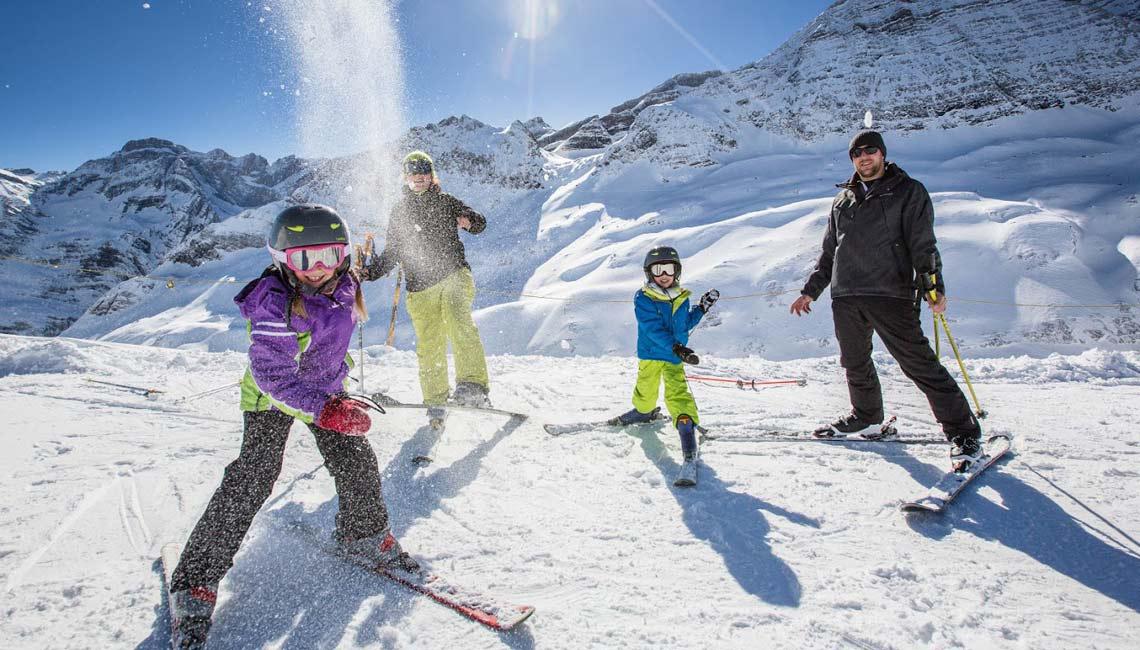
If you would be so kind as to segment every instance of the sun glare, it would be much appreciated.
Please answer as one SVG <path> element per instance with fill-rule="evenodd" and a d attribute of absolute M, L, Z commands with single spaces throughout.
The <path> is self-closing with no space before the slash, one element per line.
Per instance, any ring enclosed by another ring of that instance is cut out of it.
<path fill-rule="evenodd" d="M 510 4 L 510 16 L 515 33 L 521 38 L 531 40 L 539 40 L 551 32 L 558 22 L 561 16 L 558 0 L 513 0 Z"/>

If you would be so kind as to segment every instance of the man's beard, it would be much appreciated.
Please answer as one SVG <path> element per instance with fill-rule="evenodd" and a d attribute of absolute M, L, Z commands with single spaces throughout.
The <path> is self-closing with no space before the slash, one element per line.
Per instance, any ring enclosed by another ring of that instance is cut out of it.
<path fill-rule="evenodd" d="M 856 171 L 862 181 L 870 180 L 876 178 L 883 172 L 885 165 L 885 159 L 871 164 L 870 170 L 865 174 L 857 168 Z"/>

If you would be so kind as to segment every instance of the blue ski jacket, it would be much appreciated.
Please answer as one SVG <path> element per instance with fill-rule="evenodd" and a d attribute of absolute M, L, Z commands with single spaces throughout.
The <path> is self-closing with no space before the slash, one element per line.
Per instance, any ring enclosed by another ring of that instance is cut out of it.
<path fill-rule="evenodd" d="M 692 292 L 676 286 L 666 290 L 654 285 L 647 284 L 634 295 L 634 307 L 638 326 L 637 351 L 639 359 L 664 361 L 672 363 L 681 363 L 681 359 L 671 350 L 676 343 L 687 346 L 690 331 L 703 319 L 704 312 L 698 307 L 690 307 L 689 298 Z"/>

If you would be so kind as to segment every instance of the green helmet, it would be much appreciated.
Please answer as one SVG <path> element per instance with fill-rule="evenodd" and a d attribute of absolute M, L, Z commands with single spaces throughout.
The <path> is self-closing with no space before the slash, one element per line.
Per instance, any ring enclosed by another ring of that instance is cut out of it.
<path fill-rule="evenodd" d="M 431 157 L 425 152 L 416 150 L 411 152 L 404 157 L 402 164 L 402 169 L 405 174 L 432 174 L 434 177 L 434 163 Z"/>
<path fill-rule="evenodd" d="M 651 266 L 658 263 L 674 263 L 676 266 L 675 282 L 679 285 L 682 267 L 679 255 L 675 248 L 668 246 L 657 246 L 650 250 L 646 255 L 643 264 L 643 268 L 648 282 L 653 282 L 653 276 L 650 270 Z"/>

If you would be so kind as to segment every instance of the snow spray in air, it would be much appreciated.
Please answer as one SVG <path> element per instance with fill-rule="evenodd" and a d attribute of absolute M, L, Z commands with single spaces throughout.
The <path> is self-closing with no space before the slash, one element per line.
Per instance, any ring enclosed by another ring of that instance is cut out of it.
<path fill-rule="evenodd" d="M 399 38 L 394 19 L 394 2 L 387 0 L 284 0 L 279 7 L 297 75 L 297 116 L 300 143 L 305 157 L 342 157 L 321 169 L 315 194 L 302 198 L 331 203 L 361 231 L 383 223 L 398 197 L 400 165 L 399 141 L 405 130 L 403 111 L 404 83 Z"/>

